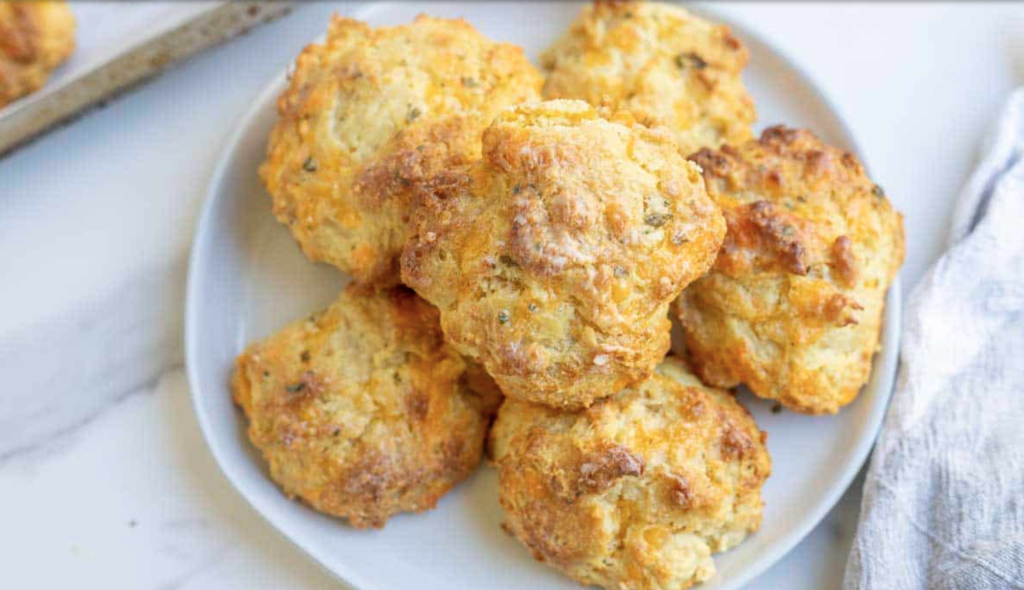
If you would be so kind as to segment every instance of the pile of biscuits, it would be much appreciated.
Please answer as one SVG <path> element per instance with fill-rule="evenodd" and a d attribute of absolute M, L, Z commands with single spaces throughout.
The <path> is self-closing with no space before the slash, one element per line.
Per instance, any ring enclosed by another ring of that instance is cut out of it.
<path fill-rule="evenodd" d="M 276 214 L 311 260 L 332 264 L 354 279 L 333 305 L 251 346 L 239 358 L 231 387 L 248 418 L 250 439 L 265 455 L 271 476 L 288 495 L 359 527 L 381 527 L 396 513 L 427 510 L 489 456 L 497 467 L 505 529 L 539 559 L 582 582 L 612 589 L 686 588 L 715 574 L 711 554 L 731 548 L 761 526 L 761 487 L 772 469 L 763 433 L 730 389 L 741 385 L 798 413 L 833 413 L 857 397 L 877 349 L 885 293 L 903 260 L 902 219 L 853 155 L 822 143 L 810 131 L 773 127 L 753 139 L 754 106 L 740 78 L 748 52 L 726 27 L 706 22 L 675 6 L 638 2 L 600 2 L 588 7 L 534 69 L 518 47 L 489 40 L 464 21 L 421 16 L 408 25 L 378 28 L 335 17 L 322 44 L 309 45 L 297 58 L 260 173 Z M 669 355 L 671 315 L 678 316 L 685 337 L 686 359 Z"/>

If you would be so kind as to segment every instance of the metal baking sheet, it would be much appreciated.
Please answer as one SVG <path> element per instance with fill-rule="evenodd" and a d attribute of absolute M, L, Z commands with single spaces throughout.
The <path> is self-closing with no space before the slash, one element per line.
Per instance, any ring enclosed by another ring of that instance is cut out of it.
<path fill-rule="evenodd" d="M 57 69 L 43 88 L 0 109 L 0 156 L 59 124 L 66 122 L 95 105 L 157 74 L 172 64 L 284 14 L 291 8 L 292 2 L 72 2 L 70 6 L 77 23 L 75 52 L 67 62 Z"/>

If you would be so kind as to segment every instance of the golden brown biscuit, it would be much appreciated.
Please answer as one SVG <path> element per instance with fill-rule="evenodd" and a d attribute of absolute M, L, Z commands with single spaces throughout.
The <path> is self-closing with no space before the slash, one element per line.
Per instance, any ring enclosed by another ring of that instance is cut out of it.
<path fill-rule="evenodd" d="M 334 17 L 324 44 L 311 44 L 299 55 L 288 88 L 277 102 L 280 120 L 270 136 L 267 159 L 259 172 L 273 199 L 275 216 L 289 227 L 305 254 L 315 261 L 325 261 L 353 275 L 357 281 L 384 285 L 398 282 L 398 257 L 406 237 L 409 204 L 417 192 L 449 181 L 450 171 L 479 158 L 481 132 L 504 106 L 537 99 L 542 79 L 517 46 L 489 41 L 466 22 L 421 16 L 409 25 L 374 29 L 356 20 Z"/>
<path fill-rule="evenodd" d="M 712 263 L 725 230 L 721 214 L 706 195 L 698 169 L 681 157 L 668 132 L 650 130 L 634 122 L 628 112 L 610 120 L 582 101 L 551 101 L 519 106 L 503 112 L 483 135 L 484 160 L 460 183 L 424 202 L 416 232 L 402 256 L 402 275 L 407 284 L 440 309 L 445 336 L 465 354 L 483 364 L 507 396 L 560 407 L 579 408 L 647 377 L 669 349 L 668 305 L 688 283 L 703 274 Z"/>
<path fill-rule="evenodd" d="M 75 21 L 67 5 L 63 2 L 51 2 L 33 1 L 25 2 L 5 1 L 0 3 L 0 107 L 37 90 L 43 86 L 53 70 L 70 56 L 74 49 Z"/>
<path fill-rule="evenodd" d="M 697 18 L 678 6 L 658 3 L 599 1 L 584 10 L 565 36 L 545 52 L 541 59 L 546 75 L 544 98 L 574 98 L 631 111 L 647 126 L 664 125 L 674 131 L 684 154 L 690 154 L 700 148 L 745 141 L 752 136 L 750 127 L 756 116 L 754 105 L 739 77 L 748 59 L 747 49 L 726 27 Z"/>
<path fill-rule="evenodd" d="M 327 310 L 290 325 L 262 342 L 252 345 L 239 357 L 232 384 L 235 400 L 250 418 L 249 437 L 269 462 L 270 474 L 289 496 L 297 496 L 319 511 L 348 519 L 354 527 L 381 527 L 394 513 L 431 509 L 442 495 L 470 474 L 480 461 L 488 419 L 478 397 L 469 389 L 464 360 L 444 343 L 435 309 L 404 288 L 367 295 L 350 288 Z"/>
<path fill-rule="evenodd" d="M 679 360 L 669 357 L 648 380 L 575 414 L 509 399 L 501 407 L 489 440 L 499 471 L 500 500 L 506 516 L 504 527 L 528 547 L 535 557 L 583 583 L 616 590 L 682 589 L 710 578 L 716 570 L 710 554 L 730 549 L 760 527 L 762 506 L 760 490 L 771 469 L 764 436 L 746 410 L 728 393 L 703 386 Z"/>
<path fill-rule="evenodd" d="M 702 167 L 709 193 L 722 207 L 728 223 L 727 237 L 712 271 L 687 289 L 677 304 L 694 368 L 706 383 L 720 387 L 732 387 L 744 382 L 758 396 L 774 399 L 792 410 L 808 413 L 833 413 L 853 400 L 870 375 L 872 357 L 878 346 L 885 294 L 904 258 L 903 220 L 853 155 L 825 145 L 808 131 L 772 127 L 758 139 L 736 148 L 726 146 L 717 151 L 703 150 L 690 158 Z"/>

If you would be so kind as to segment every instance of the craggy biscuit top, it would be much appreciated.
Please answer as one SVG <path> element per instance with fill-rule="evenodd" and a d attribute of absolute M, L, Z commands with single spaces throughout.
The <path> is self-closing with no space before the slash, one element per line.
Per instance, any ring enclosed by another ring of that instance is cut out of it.
<path fill-rule="evenodd" d="M 0 107 L 41 88 L 53 70 L 70 56 L 75 46 L 75 22 L 69 8 L 65 2 L 19 1 L 0 1 Z"/>
<path fill-rule="evenodd" d="M 309 45 L 298 57 L 286 91 L 278 101 L 280 121 L 270 136 L 267 159 L 259 171 L 274 201 L 274 213 L 289 227 L 308 257 L 337 266 L 360 281 L 387 285 L 398 281 L 397 257 L 407 234 L 409 200 L 447 181 L 447 173 L 480 158 L 480 135 L 498 111 L 509 105 L 537 99 L 542 80 L 517 46 L 489 41 L 465 21 L 420 16 L 409 25 L 373 28 L 356 20 L 334 17 L 324 43 Z"/>
<path fill-rule="evenodd" d="M 777 399 L 791 409 L 813 413 L 834 411 L 852 400 L 869 375 L 871 357 L 876 349 L 885 292 L 903 261 L 903 223 L 880 187 L 871 181 L 854 155 L 826 145 L 808 131 L 775 127 L 767 129 L 757 141 L 698 152 L 690 158 L 702 167 L 709 194 L 722 208 L 729 228 L 712 273 L 697 282 L 681 297 L 679 309 L 696 370 L 711 384 L 729 387 L 745 382 L 757 395 Z"/>
<path fill-rule="evenodd" d="M 483 161 L 456 184 L 434 194 L 416 215 L 418 226 L 402 257 L 402 275 L 407 284 L 440 308 L 445 335 L 467 356 L 480 360 L 507 396 L 563 407 L 583 407 L 649 375 L 669 348 L 668 304 L 686 285 L 704 273 L 714 259 L 726 227 L 720 213 L 706 195 L 697 167 L 683 160 L 668 133 L 646 129 L 624 113 L 608 118 L 581 101 L 552 101 L 511 108 L 500 115 L 483 136 Z"/>
<path fill-rule="evenodd" d="M 299 497 L 318 510 L 347 519 L 356 527 L 381 527 L 395 512 L 431 509 L 441 495 L 470 474 L 480 461 L 488 419 L 482 401 L 470 388 L 466 362 L 444 343 L 435 309 L 404 288 L 373 294 L 349 289 L 328 309 L 292 324 L 263 341 L 252 345 L 239 357 L 232 384 L 235 399 L 249 417 L 249 437 L 268 460 L 271 476 L 290 495 Z"/>
<path fill-rule="evenodd" d="M 755 108 L 739 75 L 749 59 L 747 49 L 727 28 L 696 17 L 679 7 L 662 3 L 598 1 L 585 9 L 564 37 L 545 52 L 541 59 L 546 75 L 544 98 L 574 98 L 631 111 L 645 125 L 665 125 L 675 133 L 684 155 L 702 148 L 744 141 L 751 137 L 750 127 L 755 118 Z"/>
<path fill-rule="evenodd" d="M 585 411 L 571 413 L 509 399 L 502 406 L 490 436 L 491 454 L 499 469 L 499 491 L 507 530 L 526 545 L 536 558 L 585 583 L 612 589 L 683 589 L 714 575 L 712 553 L 727 550 L 760 527 L 762 504 L 760 490 L 771 469 L 764 436 L 748 413 L 730 394 L 703 386 L 680 361 L 670 356 L 649 379 L 612 397 L 601 399 Z"/>

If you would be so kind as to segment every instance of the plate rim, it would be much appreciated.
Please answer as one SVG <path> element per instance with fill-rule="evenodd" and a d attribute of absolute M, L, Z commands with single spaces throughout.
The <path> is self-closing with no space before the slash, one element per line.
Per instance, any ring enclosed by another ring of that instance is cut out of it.
<path fill-rule="evenodd" d="M 249 107 L 236 121 L 233 130 L 221 148 L 216 165 L 206 186 L 203 202 L 190 246 L 184 306 L 184 345 L 190 400 L 205 442 L 221 474 L 249 507 L 279 534 L 328 574 L 352 588 L 363 589 L 377 588 L 376 584 L 348 568 L 329 567 L 327 557 L 297 539 L 273 517 L 260 508 L 230 474 L 222 451 L 217 443 L 210 417 L 202 407 L 199 371 L 197 362 L 200 331 L 198 324 L 201 278 L 198 271 L 202 247 L 208 236 L 214 209 L 230 164 L 239 147 L 240 140 L 271 98 L 277 95 L 291 68 L 291 63 L 271 78 L 254 97 Z M 876 394 L 882 396 L 868 415 L 863 435 L 859 437 L 836 481 L 809 512 L 776 542 L 756 557 L 744 571 L 722 582 L 722 590 L 735 590 L 748 583 L 785 557 L 818 525 L 846 492 L 868 458 L 878 436 L 894 392 L 899 361 L 902 319 L 902 273 L 898 273 L 887 290 L 880 345 L 875 361 L 879 384 Z M 839 128 L 849 141 L 849 147 L 869 172 L 868 161 L 854 134 L 834 102 L 809 73 L 785 51 L 755 30 L 709 7 L 686 5 L 687 11 L 714 19 L 728 26 L 740 36 L 770 48 L 778 60 L 799 77 L 833 116 Z M 407 3 L 386 1 L 364 3 L 353 10 L 351 17 L 365 19 L 370 12 Z M 309 42 L 316 42 L 324 37 L 320 34 Z"/>

